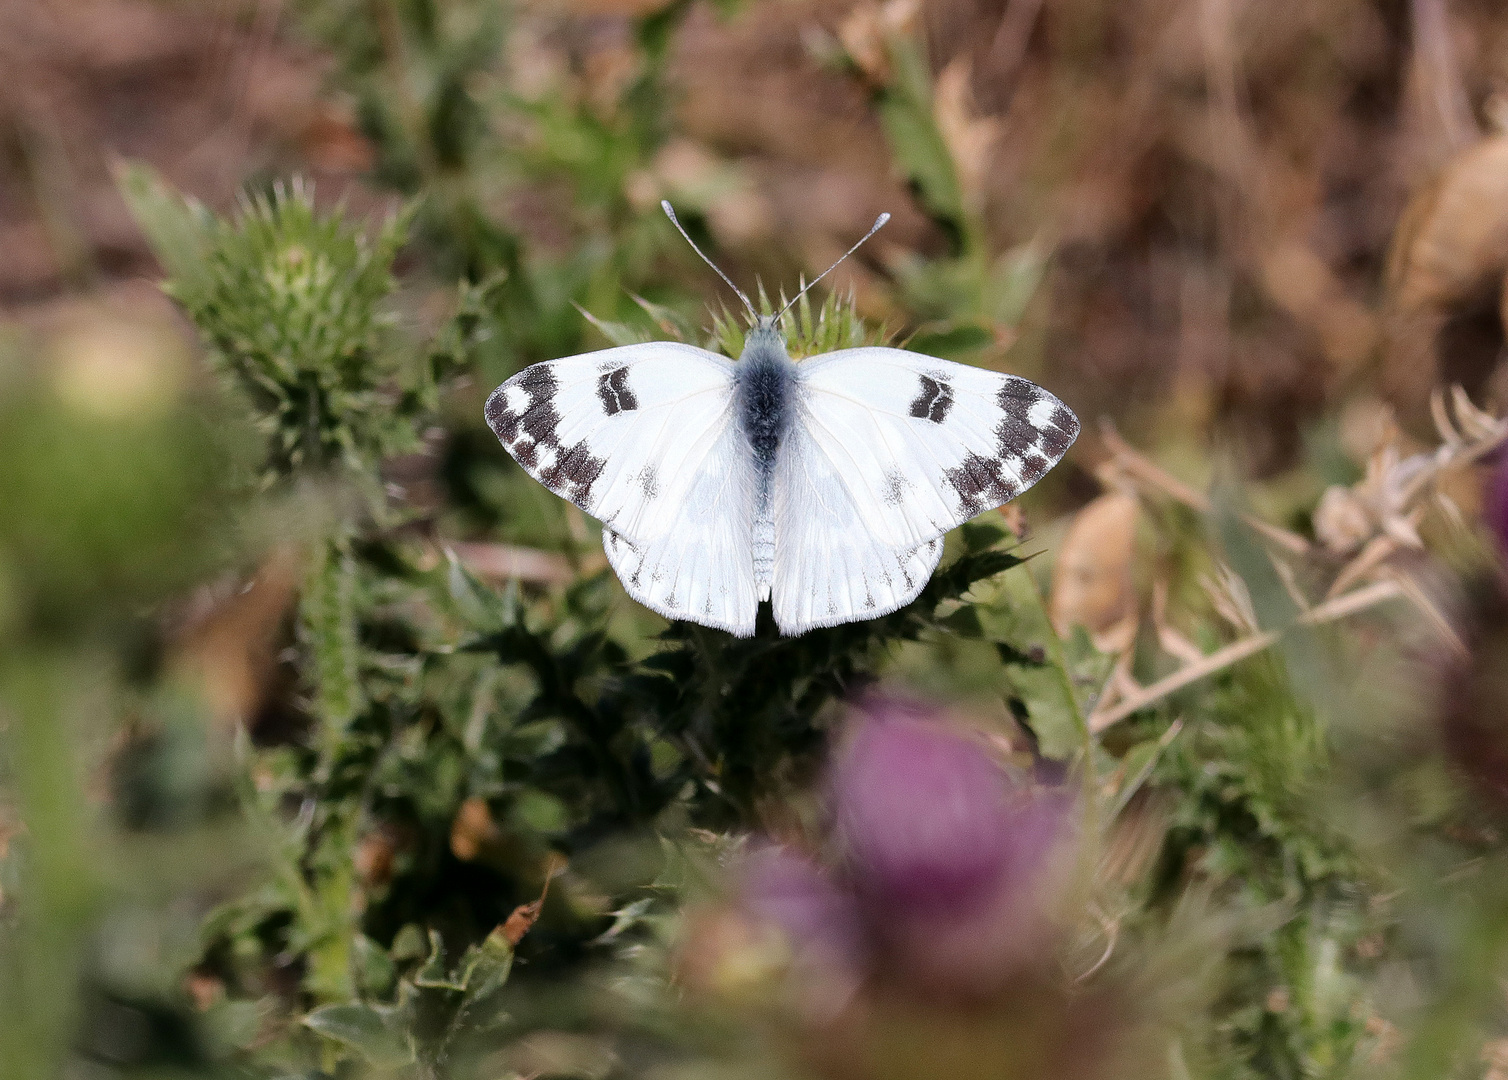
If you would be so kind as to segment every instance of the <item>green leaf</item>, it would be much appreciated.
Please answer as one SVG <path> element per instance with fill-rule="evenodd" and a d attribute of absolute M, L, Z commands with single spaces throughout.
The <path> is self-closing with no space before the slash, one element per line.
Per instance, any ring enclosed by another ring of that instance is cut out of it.
<path fill-rule="evenodd" d="M 465 983 L 460 975 L 453 976 L 447 969 L 443 940 L 438 932 L 432 929 L 429 933 L 429 955 L 427 960 L 413 976 L 411 981 L 416 988 L 465 991 Z"/>
<path fill-rule="evenodd" d="M 973 605 L 966 605 L 939 620 L 940 624 L 962 637 L 970 639 L 976 639 L 983 636 L 983 631 L 978 612 Z"/>
<path fill-rule="evenodd" d="M 1013 327 L 1019 326 L 1031 300 L 1036 294 L 1046 274 L 1048 259 L 1036 241 L 1028 241 L 1004 252 L 993 262 L 984 284 L 984 314 L 996 324 Z"/>
<path fill-rule="evenodd" d="M 651 317 L 662 332 L 672 339 L 679 341 L 691 340 L 697 328 L 683 315 L 670 307 L 652 302 L 638 295 L 633 295 L 632 299 Z"/>
<path fill-rule="evenodd" d="M 610 321 L 599 318 L 579 305 L 573 303 L 582 316 L 614 346 L 622 346 L 638 344 L 651 340 L 651 335 L 642 328 L 623 323 Z"/>
<path fill-rule="evenodd" d="M 1040 753 L 1049 758 L 1066 761 L 1084 748 L 1084 720 L 1061 642 L 1048 619 L 1043 599 L 1031 573 L 1002 575 L 972 593 L 978 601 L 974 608 L 980 621 L 982 636 L 1007 645 L 1010 680 L 1027 708 L 1030 726 L 1038 737 Z M 1016 654 L 1030 658 L 1030 664 L 1009 663 Z"/>
<path fill-rule="evenodd" d="M 956 357 L 978 352 L 994 343 L 995 338 L 989 329 L 973 322 L 949 323 L 945 322 L 922 327 L 905 345 L 912 351 L 945 358 Z"/>
<path fill-rule="evenodd" d="M 403 926 L 395 936 L 389 952 L 395 963 L 421 959 L 426 956 L 426 942 L 423 932 L 419 926 L 411 923 Z"/>
<path fill-rule="evenodd" d="M 358 990 L 364 996 L 383 997 L 390 993 L 396 978 L 396 969 L 393 961 L 385 950 L 369 937 L 359 933 L 354 939 L 352 953 L 352 963 Z"/>
<path fill-rule="evenodd" d="M 445 553 L 447 560 L 446 584 L 448 593 L 459 613 L 473 627 L 497 632 L 517 620 L 514 606 L 507 594 L 501 596 L 465 567 L 453 550 L 447 547 Z"/>
<path fill-rule="evenodd" d="M 960 527 L 959 535 L 969 553 L 977 553 L 994 547 L 1002 542 L 1009 535 L 1005 529 L 982 520 L 967 522 Z"/>
<path fill-rule="evenodd" d="M 514 947 L 503 934 L 503 930 L 499 926 L 479 945 L 473 946 L 468 952 L 464 967 L 464 981 L 466 988 L 466 1008 L 473 1007 L 504 985 L 510 975 L 514 957 Z"/>
<path fill-rule="evenodd" d="M 212 241 L 215 224 L 213 217 L 198 201 L 180 195 L 149 166 L 139 162 L 123 162 L 114 169 L 117 187 L 134 219 L 145 234 L 155 254 L 166 270 L 177 291 L 184 294 L 202 292 L 208 275 L 206 260 Z"/>
<path fill-rule="evenodd" d="M 345 1004 L 328 1006 L 316 1010 L 304 1018 L 303 1023 L 312 1030 L 357 1052 L 370 1064 L 380 1067 L 393 1067 L 414 1063 L 414 1055 L 403 1039 L 388 1027 L 384 1015 L 375 1008 L 364 1004 Z"/>
<path fill-rule="evenodd" d="M 891 60 L 896 74 L 892 85 L 882 94 L 879 106 L 880 118 L 895 160 L 918 189 L 929 211 L 935 215 L 956 222 L 961 222 L 964 210 L 962 194 L 953 160 L 932 112 L 931 77 L 924 52 L 916 41 L 899 37 L 890 43 Z"/>

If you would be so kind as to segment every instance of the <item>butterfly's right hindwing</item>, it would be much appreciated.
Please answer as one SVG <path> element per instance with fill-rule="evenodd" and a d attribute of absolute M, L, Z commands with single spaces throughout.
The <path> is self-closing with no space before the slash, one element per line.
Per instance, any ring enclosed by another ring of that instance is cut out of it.
<path fill-rule="evenodd" d="M 752 633 L 757 609 L 751 554 L 754 477 L 748 454 L 739 454 L 733 412 L 733 365 L 723 357 L 685 344 L 657 342 L 609 349 L 531 366 L 503 383 L 487 401 L 486 420 L 510 453 L 539 482 L 604 523 L 604 544 L 614 569 L 633 598 L 670 618 L 687 618 L 745 635 Z"/>
<path fill-rule="evenodd" d="M 816 446 L 805 423 L 798 421 L 792 428 L 777 471 L 774 512 L 776 532 L 772 598 L 774 618 L 783 634 L 798 635 L 814 628 L 879 617 L 903 607 L 919 596 L 942 557 L 943 542 L 940 537 L 918 544 L 891 546 L 876 534 L 863 506 L 853 498 L 835 463 Z"/>

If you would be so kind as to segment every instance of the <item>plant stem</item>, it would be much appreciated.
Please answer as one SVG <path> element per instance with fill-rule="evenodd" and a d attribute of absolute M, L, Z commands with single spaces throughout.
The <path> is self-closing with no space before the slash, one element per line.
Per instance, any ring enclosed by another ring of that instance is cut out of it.
<path fill-rule="evenodd" d="M 1280 639 L 1282 631 L 1267 631 L 1233 643 L 1120 700 L 1109 709 L 1092 713 L 1089 719 L 1090 730 L 1096 734 L 1145 707 L 1185 687 L 1270 647 Z M 1341 619 L 1386 601 L 1404 596 L 1403 587 L 1388 579 L 1351 592 L 1320 605 L 1304 613 L 1295 621 L 1296 625 L 1314 626 Z"/>

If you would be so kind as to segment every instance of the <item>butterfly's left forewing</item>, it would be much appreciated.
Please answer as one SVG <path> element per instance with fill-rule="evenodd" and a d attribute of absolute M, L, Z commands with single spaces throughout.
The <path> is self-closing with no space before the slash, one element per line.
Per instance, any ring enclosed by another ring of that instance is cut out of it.
<path fill-rule="evenodd" d="M 784 633 L 880 615 L 916 598 L 938 562 L 943 534 L 980 512 L 1010 500 L 1040 479 L 1065 453 L 1080 430 L 1076 417 L 1054 396 L 1027 380 L 898 350 L 874 347 L 836 352 L 799 364 L 792 427 L 776 479 L 774 615 Z"/>
<path fill-rule="evenodd" d="M 688 618 L 746 636 L 753 632 L 758 603 L 752 567 L 753 467 L 747 453 L 739 453 L 732 401 L 733 369 L 730 360 L 684 344 L 658 342 L 609 349 L 531 366 L 503 383 L 488 400 L 485 417 L 497 436 L 532 477 L 604 523 L 604 543 L 610 562 L 632 597 L 669 618 Z"/>

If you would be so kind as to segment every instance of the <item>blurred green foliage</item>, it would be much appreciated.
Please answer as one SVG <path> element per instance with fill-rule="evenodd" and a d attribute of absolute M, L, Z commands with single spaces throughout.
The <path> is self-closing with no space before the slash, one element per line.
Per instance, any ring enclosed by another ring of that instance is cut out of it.
<path fill-rule="evenodd" d="M 275 184 L 219 217 L 136 165 L 119 172 L 120 188 L 167 271 L 166 289 L 198 330 L 208 376 L 166 337 L 137 350 L 107 339 L 0 343 L 0 1076 L 148 1077 L 791 1076 L 813 1071 L 806 1030 L 753 993 L 699 1002 L 686 928 L 715 889 L 718 859 L 752 830 L 799 831 L 844 702 L 887 681 L 978 710 L 1015 746 L 1022 771 L 1083 791 L 1086 882 L 1065 917 L 1089 944 L 1064 997 L 1111 1003 L 1095 1034 L 1109 1040 L 1145 1021 L 1171 1077 L 1480 1076 L 1479 1052 L 1504 1022 L 1498 985 L 1508 938 L 1499 819 L 1464 789 L 1435 737 L 1380 687 L 1417 657 L 1340 631 L 1246 660 L 1147 708 L 1098 738 L 1087 718 L 1112 678 L 1163 674 L 1138 645 L 1123 672 L 1082 633 L 1059 636 L 1045 606 L 1042 545 L 984 517 L 950 536 L 944 564 L 915 604 L 880 619 L 782 639 L 764 622 L 751 640 L 660 619 L 630 604 L 595 554 L 596 527 L 526 478 L 481 425 L 481 395 L 521 365 L 600 345 L 672 337 L 739 355 L 744 327 L 724 309 L 708 318 L 684 273 L 695 265 L 665 222 L 630 199 L 633 182 L 674 130 L 663 71 L 683 3 L 630 19 L 634 71 L 607 106 L 557 90 L 524 100 L 505 80 L 511 11 L 489 0 L 304 0 L 302 27 L 329 52 L 375 155 L 370 181 L 402 197 L 404 209 L 375 225 L 320 203 L 302 183 Z M 895 164 L 952 246 L 893 266 L 908 348 L 992 361 L 1025 316 L 1048 259 L 1035 242 L 995 252 L 936 118 L 934 81 L 920 41 L 889 41 L 890 80 L 871 88 Z M 1239 522 L 1170 511 L 1155 561 L 1177 590 L 1228 561 L 1263 627 L 1293 617 L 1290 595 Z M 291 601 L 229 632 L 261 664 L 229 721 L 218 701 L 242 652 L 196 651 L 194 603 L 220 613 L 282 572 Z M 785 323 L 793 356 L 896 339 L 834 296 L 800 300 Z M 542 181 L 562 187 L 566 243 L 546 251 L 507 219 L 508 194 Z M 464 558 L 464 544 L 526 543 L 561 573 L 498 584 Z M 760 962 L 734 949 L 723 982 L 759 984 Z M 1208 653 L 1226 633 L 1214 611 L 1187 630 Z M 414 313 L 425 291 L 448 298 L 444 315 Z"/>

